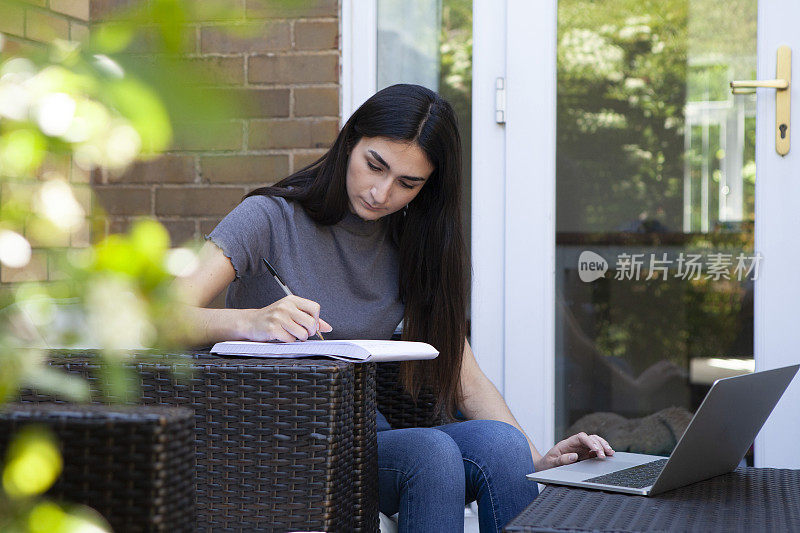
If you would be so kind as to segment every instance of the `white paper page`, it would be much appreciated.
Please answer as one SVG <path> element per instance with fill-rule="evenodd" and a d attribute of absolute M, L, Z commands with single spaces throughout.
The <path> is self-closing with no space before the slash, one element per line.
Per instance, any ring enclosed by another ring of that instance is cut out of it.
<path fill-rule="evenodd" d="M 215 344 L 210 352 L 231 355 L 273 357 L 280 358 L 305 357 L 321 356 L 356 362 L 361 361 L 396 361 L 435 358 L 439 353 L 427 343 L 404 341 L 357 340 L 329 340 L 327 341 L 299 341 L 288 343 L 267 343 L 247 341 L 229 341 Z"/>

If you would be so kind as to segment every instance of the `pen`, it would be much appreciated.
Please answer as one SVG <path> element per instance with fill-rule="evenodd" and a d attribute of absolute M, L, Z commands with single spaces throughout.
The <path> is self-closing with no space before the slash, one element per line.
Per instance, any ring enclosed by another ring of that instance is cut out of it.
<path fill-rule="evenodd" d="M 282 289 L 287 296 L 292 296 L 293 294 L 291 290 L 286 285 L 282 280 L 275 269 L 272 266 L 266 259 L 262 257 L 263 261 L 270 273 Z M 320 340 L 324 340 L 324 338 L 319 330 L 319 322 L 318 324 L 318 329 L 316 335 Z"/>

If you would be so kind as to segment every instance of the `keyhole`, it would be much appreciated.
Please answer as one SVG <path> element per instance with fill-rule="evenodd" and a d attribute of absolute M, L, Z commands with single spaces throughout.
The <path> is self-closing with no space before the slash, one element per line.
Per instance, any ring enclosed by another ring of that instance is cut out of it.
<path fill-rule="evenodd" d="M 785 124 L 781 124 L 779 127 L 781 139 L 785 139 L 786 135 L 786 130 L 787 132 L 788 126 Z"/>

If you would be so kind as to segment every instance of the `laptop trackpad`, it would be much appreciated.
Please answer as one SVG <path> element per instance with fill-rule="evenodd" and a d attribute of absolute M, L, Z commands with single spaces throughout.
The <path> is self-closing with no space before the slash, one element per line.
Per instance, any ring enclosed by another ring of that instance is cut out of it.
<path fill-rule="evenodd" d="M 613 456 L 602 459 L 594 458 L 581 461 L 568 465 L 562 466 L 536 473 L 537 477 L 556 479 L 567 481 L 582 481 L 588 478 L 602 475 L 646 463 L 654 460 L 663 459 L 663 457 L 641 454 L 635 454 L 623 452 L 618 452 Z"/>

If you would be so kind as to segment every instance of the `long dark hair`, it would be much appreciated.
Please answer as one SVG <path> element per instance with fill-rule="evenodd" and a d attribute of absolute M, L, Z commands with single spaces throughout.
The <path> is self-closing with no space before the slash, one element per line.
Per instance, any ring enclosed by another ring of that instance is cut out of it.
<path fill-rule="evenodd" d="M 432 361 L 402 362 L 400 376 L 404 386 L 415 398 L 422 387 L 430 388 L 437 396 L 437 413 L 452 418 L 461 395 L 459 380 L 466 333 L 466 304 L 469 276 L 460 212 L 461 178 L 461 144 L 455 115 L 449 103 L 433 91 L 417 85 L 397 84 L 379 91 L 358 108 L 348 120 L 327 153 L 315 162 L 271 186 L 257 189 L 247 195 L 273 195 L 298 202 L 317 224 L 330 225 L 339 222 L 350 210 L 345 181 L 351 151 L 361 138 L 383 137 L 391 140 L 418 144 L 435 169 L 406 211 L 388 215 L 389 232 L 399 252 L 400 268 L 399 295 L 405 306 L 403 339 L 428 342 L 439 350 L 440 355 Z"/>

